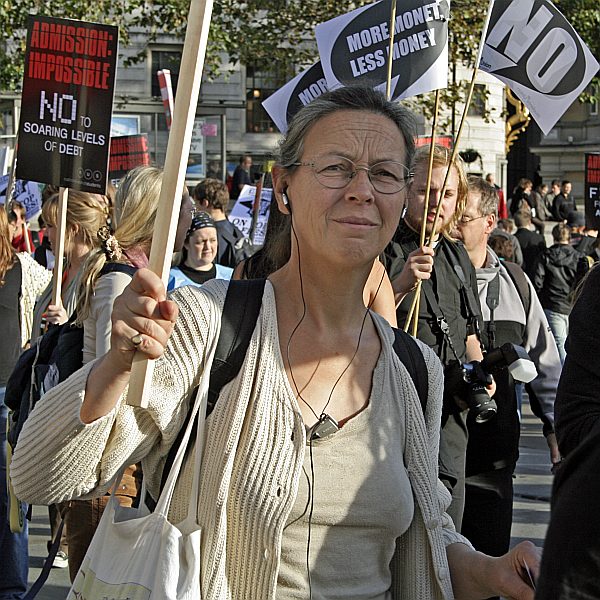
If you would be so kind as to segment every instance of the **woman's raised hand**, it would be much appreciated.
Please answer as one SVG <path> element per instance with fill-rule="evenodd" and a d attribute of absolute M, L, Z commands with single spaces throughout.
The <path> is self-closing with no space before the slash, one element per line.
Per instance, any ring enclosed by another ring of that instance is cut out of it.
<path fill-rule="evenodd" d="M 141 269 L 135 273 L 130 283 L 115 301 L 112 316 L 111 350 L 110 351 L 112 365 L 118 365 L 123 370 L 130 370 L 135 352 L 140 352 L 150 359 L 155 359 L 162 355 L 173 329 L 178 313 L 178 308 L 175 302 L 167 300 L 165 288 L 160 278 L 149 269 Z"/>

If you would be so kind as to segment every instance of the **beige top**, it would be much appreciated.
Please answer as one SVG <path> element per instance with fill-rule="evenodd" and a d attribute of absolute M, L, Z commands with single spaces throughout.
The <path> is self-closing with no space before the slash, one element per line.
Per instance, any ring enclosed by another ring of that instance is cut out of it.
<path fill-rule="evenodd" d="M 83 364 L 86 364 L 92 360 L 105 354 L 110 348 L 110 338 L 112 326 L 111 319 L 112 308 L 116 297 L 120 295 L 132 279 L 131 275 L 123 272 L 112 272 L 99 277 L 95 283 L 94 292 L 90 302 L 89 316 L 83 321 L 84 334 L 83 357 Z"/>
<path fill-rule="evenodd" d="M 397 539 L 405 533 L 413 519 L 414 505 L 410 483 L 403 459 L 405 439 L 404 430 L 405 411 L 402 404 L 384 391 L 384 360 L 380 357 L 373 374 L 373 383 L 369 403 L 365 409 L 351 419 L 336 433 L 326 438 L 312 441 L 312 461 L 310 444 L 305 453 L 303 470 L 295 502 L 289 515 L 282 539 L 280 567 L 276 600 L 306 600 L 308 587 L 307 550 L 309 546 L 310 586 L 314 598 L 328 598 L 391 600 L 391 572 L 389 567 L 394 555 Z M 390 432 L 385 423 L 399 423 L 398 428 Z M 310 521 L 310 546 L 307 540 Z"/>
<path fill-rule="evenodd" d="M 200 584 L 203 600 L 266 600 L 275 599 L 283 531 L 298 492 L 306 448 L 306 438 L 301 414 L 284 369 L 279 343 L 274 289 L 267 281 L 260 314 L 243 364 L 237 377 L 223 389 L 206 426 L 206 442 L 202 462 L 197 518 L 202 527 L 201 576 Z M 164 356 L 156 361 L 147 409 L 123 405 L 88 426 L 78 418 L 91 362 L 41 398 L 24 425 L 12 462 L 11 479 L 18 498 L 33 504 L 53 503 L 78 496 L 96 497 L 105 493 L 121 466 L 141 460 L 150 493 L 156 494 L 165 458 L 188 412 L 189 399 L 208 343 L 218 335 L 218 325 L 228 282 L 213 279 L 201 287 L 182 287 L 171 296 L 180 306 L 179 316 Z M 420 343 L 429 372 L 429 393 L 425 420 L 413 382 L 393 350 L 393 332 L 385 320 L 372 313 L 381 341 L 385 394 L 402 402 L 405 415 L 403 423 L 384 422 L 379 425 L 388 437 L 400 427 L 406 432 L 404 459 L 415 501 L 415 514 L 408 529 L 398 540 L 390 568 L 392 575 L 391 593 L 394 600 L 437 600 L 453 598 L 446 553 L 447 543 L 469 543 L 456 532 L 445 510 L 451 498 L 436 476 L 443 379 L 441 364 L 430 348 Z M 180 474 L 169 516 L 176 523 L 186 514 L 193 473 L 188 463 Z"/>

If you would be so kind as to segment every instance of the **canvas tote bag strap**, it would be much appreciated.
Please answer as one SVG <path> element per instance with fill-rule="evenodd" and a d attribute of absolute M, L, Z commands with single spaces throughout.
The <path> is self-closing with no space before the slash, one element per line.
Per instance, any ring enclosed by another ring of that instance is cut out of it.
<path fill-rule="evenodd" d="M 203 360 L 199 368 L 200 376 L 196 397 L 191 399 L 194 405 L 184 434 L 163 489 L 156 504 L 155 512 L 167 516 L 177 480 L 183 463 L 187 446 L 196 422 L 196 414 L 204 415 L 206 412 L 211 368 L 220 331 L 221 321 L 219 311 L 211 311 L 210 316 L 209 330 L 211 334 L 209 345 L 205 349 Z M 196 431 L 196 440 L 194 456 L 192 490 L 190 495 L 187 516 L 184 522 L 196 529 L 196 517 L 198 502 L 200 471 L 204 439 L 205 419 L 202 418 L 198 420 Z M 183 525 L 177 525 L 181 530 L 188 528 Z M 192 385 L 191 390 L 196 386 Z"/>

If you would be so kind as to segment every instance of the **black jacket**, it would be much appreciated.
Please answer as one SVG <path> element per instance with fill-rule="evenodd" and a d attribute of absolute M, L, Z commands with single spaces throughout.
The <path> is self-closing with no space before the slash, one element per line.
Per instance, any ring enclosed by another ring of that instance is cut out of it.
<path fill-rule="evenodd" d="M 543 253 L 546 248 L 546 243 L 544 238 L 538 233 L 525 228 L 519 228 L 514 234 L 518 241 L 522 250 L 523 260 L 522 268 L 530 278 L 533 278 L 535 265 L 537 260 L 541 253 Z"/>
<path fill-rule="evenodd" d="M 569 314 L 571 309 L 571 296 L 575 287 L 586 267 L 583 263 L 585 257 L 568 244 L 555 244 L 542 253 L 539 258 L 534 269 L 533 283 L 543 308 L 549 310 L 563 314 Z"/>

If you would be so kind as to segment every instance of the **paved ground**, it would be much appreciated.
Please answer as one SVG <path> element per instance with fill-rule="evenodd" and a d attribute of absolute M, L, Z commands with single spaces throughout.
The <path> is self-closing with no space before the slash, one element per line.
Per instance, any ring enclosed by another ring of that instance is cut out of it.
<path fill-rule="evenodd" d="M 549 517 L 549 502 L 552 479 L 550 472 L 550 462 L 546 444 L 541 432 L 541 424 L 531 413 L 527 404 L 524 407 L 524 413 L 521 440 L 521 452 L 515 482 L 514 518 L 512 532 L 514 544 L 524 539 L 529 539 L 538 545 L 542 545 Z M 46 552 L 46 540 L 50 537 L 46 507 L 35 507 L 30 530 L 30 582 L 33 582 L 40 572 Z M 65 600 L 69 588 L 68 569 L 52 569 L 49 579 L 37 597 L 38 600 Z"/>

